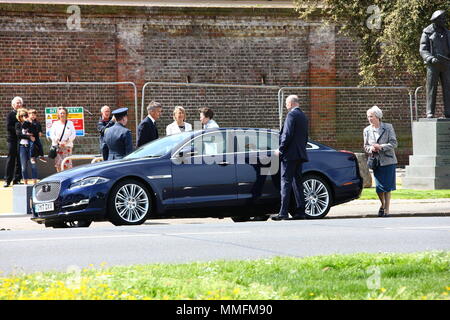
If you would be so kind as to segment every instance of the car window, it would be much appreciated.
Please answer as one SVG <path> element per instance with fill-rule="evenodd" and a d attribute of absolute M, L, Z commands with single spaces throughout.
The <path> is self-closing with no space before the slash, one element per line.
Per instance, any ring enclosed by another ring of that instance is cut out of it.
<path fill-rule="evenodd" d="M 192 132 L 185 132 L 168 136 L 155 140 L 144 145 L 137 149 L 133 152 L 126 156 L 125 159 L 133 159 L 145 157 L 159 157 L 165 155 L 171 151 L 179 144 L 184 140 L 188 139 L 191 135 L 195 134 Z"/>
<path fill-rule="evenodd" d="M 212 156 L 226 153 L 230 152 L 229 148 L 227 147 L 228 143 L 227 134 L 225 131 L 218 131 L 216 132 L 208 133 L 195 138 L 191 141 L 191 146 L 197 155 Z"/>
<path fill-rule="evenodd" d="M 319 146 L 316 145 L 309 142 L 308 141 L 306 148 L 308 150 L 315 150 L 319 149 Z"/>
<path fill-rule="evenodd" d="M 235 140 L 236 142 L 236 148 L 237 152 L 267 151 L 274 150 L 278 149 L 279 145 L 279 138 L 278 134 L 274 134 L 268 131 L 260 130 L 246 130 L 244 131 L 237 131 Z"/>

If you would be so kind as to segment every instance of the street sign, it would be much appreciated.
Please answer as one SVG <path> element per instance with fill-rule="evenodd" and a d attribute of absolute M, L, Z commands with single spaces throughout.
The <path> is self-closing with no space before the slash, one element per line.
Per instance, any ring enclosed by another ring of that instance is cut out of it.
<path fill-rule="evenodd" d="M 68 120 L 72 121 L 74 125 L 76 132 L 76 136 L 85 136 L 84 117 L 84 107 L 65 107 L 68 111 Z M 46 136 L 49 137 L 50 135 L 50 129 L 53 123 L 58 120 L 57 116 L 57 112 L 58 108 L 45 108 L 45 116 Z"/>

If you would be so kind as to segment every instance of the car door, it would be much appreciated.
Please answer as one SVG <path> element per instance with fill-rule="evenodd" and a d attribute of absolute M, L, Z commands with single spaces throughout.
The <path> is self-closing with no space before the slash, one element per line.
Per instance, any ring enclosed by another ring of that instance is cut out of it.
<path fill-rule="evenodd" d="M 233 150 L 229 132 L 225 130 L 220 130 L 203 134 L 194 138 L 184 145 L 180 150 L 188 148 L 192 151 L 190 155 L 183 157 L 182 161 L 173 161 L 172 165 L 173 189 L 174 198 L 172 202 L 176 208 L 215 208 L 232 206 L 236 204 L 237 196 L 236 171 L 233 156 Z"/>
<path fill-rule="evenodd" d="M 240 130 L 235 132 L 236 158 L 236 170 L 238 194 L 238 199 L 241 204 L 262 205 L 279 205 L 280 189 L 279 158 L 273 152 L 278 149 L 279 141 L 279 135 L 274 132 L 266 130 Z"/>

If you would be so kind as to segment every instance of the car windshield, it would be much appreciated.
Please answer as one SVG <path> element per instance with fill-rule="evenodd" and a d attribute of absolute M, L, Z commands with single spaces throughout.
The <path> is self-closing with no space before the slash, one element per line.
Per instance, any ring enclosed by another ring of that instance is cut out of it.
<path fill-rule="evenodd" d="M 182 133 L 176 134 L 168 136 L 155 140 L 144 145 L 140 147 L 133 152 L 126 156 L 125 159 L 133 159 L 147 157 L 161 157 L 169 152 L 180 143 L 184 140 L 194 135 L 194 132 L 184 132 Z"/>

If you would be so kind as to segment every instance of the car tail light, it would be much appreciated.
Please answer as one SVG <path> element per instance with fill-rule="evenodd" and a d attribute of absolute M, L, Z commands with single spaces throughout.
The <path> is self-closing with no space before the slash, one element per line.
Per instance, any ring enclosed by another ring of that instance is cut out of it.
<path fill-rule="evenodd" d="M 353 152 L 345 150 L 339 150 L 339 152 L 346 153 L 352 155 L 347 159 L 351 160 L 355 160 L 356 158 L 355 154 Z"/>

